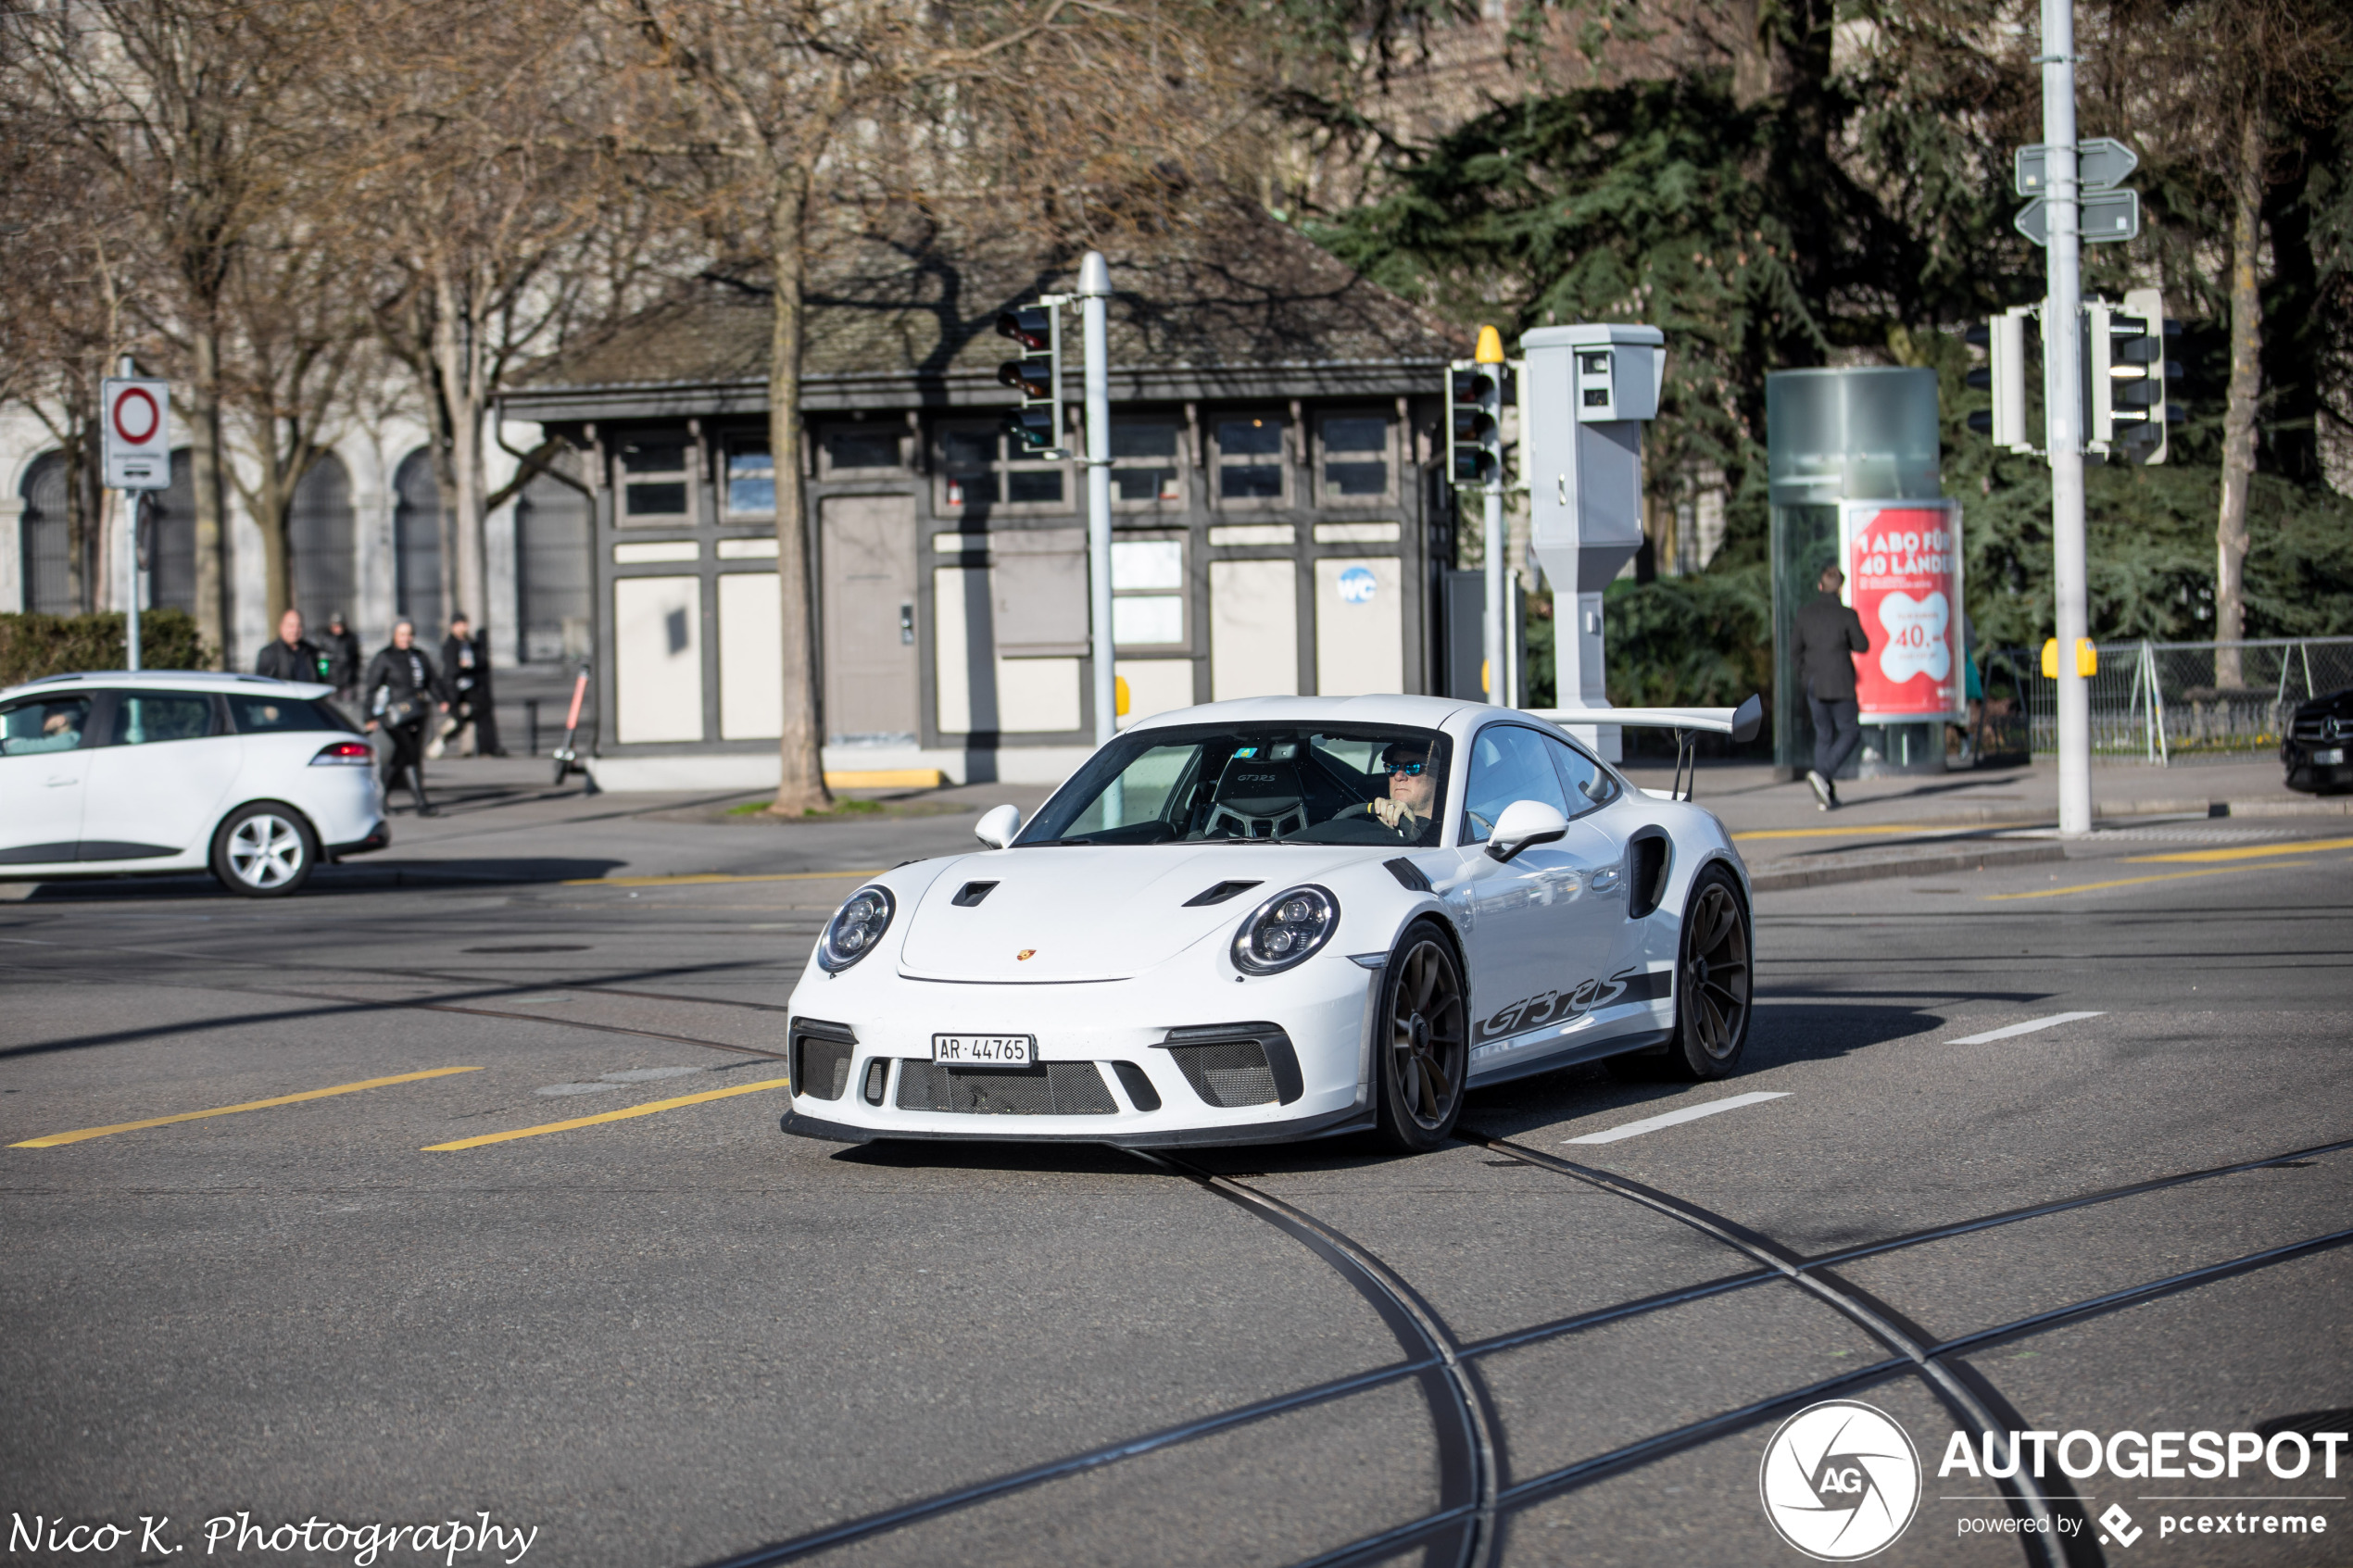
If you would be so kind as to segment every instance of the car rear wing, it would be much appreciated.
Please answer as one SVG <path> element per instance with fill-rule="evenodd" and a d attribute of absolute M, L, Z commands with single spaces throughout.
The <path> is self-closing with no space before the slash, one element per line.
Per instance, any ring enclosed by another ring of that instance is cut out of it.
<path fill-rule="evenodd" d="M 1677 736 L 1678 751 L 1675 778 L 1667 798 L 1690 800 L 1695 780 L 1694 746 L 1698 733 L 1724 734 L 1734 743 L 1746 743 L 1760 732 L 1762 717 L 1761 696 L 1753 694 L 1736 708 L 1623 708 L 1529 710 L 1557 724 L 1613 725 L 1668 729 Z"/>

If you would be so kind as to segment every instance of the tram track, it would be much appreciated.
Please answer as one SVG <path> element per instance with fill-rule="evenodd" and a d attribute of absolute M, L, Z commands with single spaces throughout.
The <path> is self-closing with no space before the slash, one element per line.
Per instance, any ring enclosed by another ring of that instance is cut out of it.
<path fill-rule="evenodd" d="M 1514 1142 L 1464 1131 L 1467 1142 L 1662 1213 L 1707 1236 L 1754 1266 L 1713 1280 L 1476 1340 L 1463 1341 L 1392 1263 L 1336 1228 L 1245 1180 L 1215 1174 L 1158 1153 L 1138 1157 L 1238 1206 L 1305 1245 L 1374 1306 L 1407 1354 L 1398 1361 L 1024 1469 L 728 1557 L 709 1568 L 757 1568 L 807 1559 L 1057 1480 L 1410 1379 L 1420 1380 L 1441 1450 L 1440 1508 L 1295 1563 L 1294 1568 L 1360 1568 L 1453 1537 L 1461 1568 L 1495 1562 L 1511 1518 L 1531 1506 L 1783 1417 L 1809 1404 L 1898 1379 L 1918 1380 L 1967 1427 L 2005 1432 L 2024 1424 L 2000 1391 L 1959 1356 L 2352 1244 L 2353 1227 L 2261 1250 L 1946 1338 L 1931 1335 L 1877 1298 L 1828 1273 L 1838 1263 L 2237 1173 L 2294 1163 L 2353 1148 L 2351 1138 L 2114 1186 L 1806 1256 L 1682 1198 Z M 1779 1282 L 1803 1290 L 1891 1350 L 1882 1359 L 1504 1485 L 1493 1410 L 1477 1367 L 1487 1357 L 1697 1301 Z M 1994 1482 L 2017 1514 L 2043 1521 L 2081 1504 L 2062 1479 L 2026 1475 Z M 2106 1561 L 2083 1533 L 2065 1537 L 2050 1524 L 2017 1536 L 2029 1563 L 2080 1568 Z"/>

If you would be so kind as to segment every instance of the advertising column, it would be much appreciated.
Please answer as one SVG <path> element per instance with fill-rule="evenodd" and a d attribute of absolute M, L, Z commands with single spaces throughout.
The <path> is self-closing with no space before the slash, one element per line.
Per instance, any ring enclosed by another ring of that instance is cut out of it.
<path fill-rule="evenodd" d="M 1884 726 L 1881 752 L 1900 765 L 1943 758 L 1943 723 L 1965 721 L 1967 711 L 1959 506 L 1952 501 L 1848 501 L 1842 504 L 1841 541 L 1847 597 L 1870 641 L 1870 652 L 1857 659 L 1857 698 L 1863 725 Z"/>

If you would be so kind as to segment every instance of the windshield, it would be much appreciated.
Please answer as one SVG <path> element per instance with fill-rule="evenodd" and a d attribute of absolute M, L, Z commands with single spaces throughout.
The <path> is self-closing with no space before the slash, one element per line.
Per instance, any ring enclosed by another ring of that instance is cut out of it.
<path fill-rule="evenodd" d="M 1134 734 L 1112 741 L 1051 799 L 1015 842 L 1020 847 L 1062 844 L 1138 845 L 1238 841 L 1432 847 L 1438 845 L 1450 749 L 1446 736 L 1430 730 L 1352 724 L 1318 725 L 1175 725 Z"/>

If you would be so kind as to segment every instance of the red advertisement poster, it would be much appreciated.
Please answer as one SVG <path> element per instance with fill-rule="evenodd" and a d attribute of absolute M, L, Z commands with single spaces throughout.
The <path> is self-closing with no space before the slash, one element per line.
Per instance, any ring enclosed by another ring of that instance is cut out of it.
<path fill-rule="evenodd" d="M 1843 524 L 1848 598 L 1871 643 L 1870 652 L 1856 659 L 1858 701 L 1864 723 L 1965 719 L 1959 507 L 1952 503 L 1860 503 L 1844 504 Z"/>

